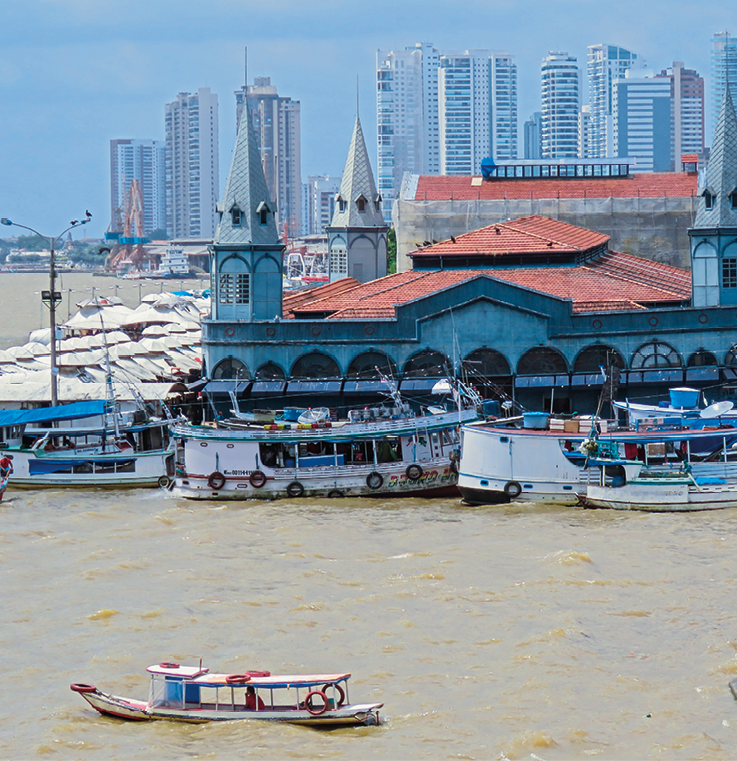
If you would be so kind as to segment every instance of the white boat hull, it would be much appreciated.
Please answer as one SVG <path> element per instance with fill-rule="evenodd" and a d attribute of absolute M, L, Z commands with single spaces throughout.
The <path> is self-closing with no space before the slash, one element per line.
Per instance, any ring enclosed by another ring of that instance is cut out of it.
<path fill-rule="evenodd" d="M 589 485 L 585 494 L 580 499 L 585 507 L 656 512 L 686 512 L 737 507 L 737 485 L 706 485 L 698 487 L 685 482 L 655 483 L 633 482 L 620 487 L 613 487 Z"/>
<path fill-rule="evenodd" d="M 379 709 L 383 707 L 383 703 L 373 703 L 346 705 L 326 711 L 318 716 L 304 709 L 290 708 L 266 708 L 262 710 L 248 710 L 242 707 L 232 709 L 205 705 L 195 708 L 180 709 L 168 707 L 150 707 L 144 702 L 104 693 L 96 689 L 95 691 L 80 693 L 90 705 L 102 714 L 135 721 L 165 720 L 192 723 L 204 723 L 214 721 L 240 721 L 245 720 L 272 721 L 320 727 L 348 725 L 376 725 L 380 723 Z"/>

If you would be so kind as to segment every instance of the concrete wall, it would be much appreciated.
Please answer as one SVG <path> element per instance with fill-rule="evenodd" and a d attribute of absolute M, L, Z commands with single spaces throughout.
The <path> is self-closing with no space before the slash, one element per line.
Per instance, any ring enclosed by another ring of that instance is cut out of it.
<path fill-rule="evenodd" d="M 404 271 L 412 268 L 407 254 L 426 241 L 440 241 L 496 223 L 530 215 L 545 216 L 611 236 L 610 250 L 633 254 L 687 269 L 690 265 L 688 229 L 694 223 L 697 199 L 691 197 L 521 199 L 440 201 L 396 201 L 393 210 L 393 223 L 397 236 L 397 270 Z"/>

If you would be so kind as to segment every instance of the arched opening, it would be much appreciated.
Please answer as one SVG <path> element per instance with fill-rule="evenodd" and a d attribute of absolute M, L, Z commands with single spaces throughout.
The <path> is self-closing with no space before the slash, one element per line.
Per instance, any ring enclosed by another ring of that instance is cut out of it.
<path fill-rule="evenodd" d="M 440 352 L 432 350 L 424 350 L 412 356 L 405 365 L 403 375 L 406 378 L 443 377 L 447 375 L 451 366 L 447 357 Z"/>
<path fill-rule="evenodd" d="M 268 380 L 285 380 L 285 373 L 282 368 L 273 362 L 269 361 L 259 367 L 254 375 L 255 379 Z"/>
<path fill-rule="evenodd" d="M 574 362 L 573 373 L 599 373 L 601 368 L 616 367 L 621 370 L 625 368 L 625 361 L 621 354 L 615 349 L 609 346 L 602 344 L 596 344 L 585 348 L 578 354 Z"/>
<path fill-rule="evenodd" d="M 505 356 L 498 351 L 486 348 L 481 348 L 473 351 L 466 356 L 462 362 L 462 366 L 465 373 L 472 377 L 485 378 L 508 376 L 512 374 L 510 365 Z"/>
<path fill-rule="evenodd" d="M 351 362 L 348 369 L 347 374 L 348 379 L 355 380 L 364 380 L 379 379 L 382 374 L 389 377 L 396 377 L 397 372 L 395 363 L 386 355 L 382 353 L 373 351 L 369 351 L 357 355 Z"/>
<path fill-rule="evenodd" d="M 249 378 L 248 367 L 241 361 L 232 357 L 228 357 L 217 364 L 213 369 L 212 376 L 212 380 L 241 380 Z"/>
<path fill-rule="evenodd" d="M 336 362 L 329 356 L 320 352 L 312 352 L 301 357 L 293 364 L 291 371 L 291 377 L 298 379 L 320 379 L 341 378 L 340 370 Z"/>
<path fill-rule="evenodd" d="M 680 356 L 676 350 L 666 342 L 656 341 L 651 341 L 639 347 L 632 356 L 631 363 L 631 369 L 636 370 L 640 369 L 661 368 L 677 368 L 682 367 L 682 361 Z"/>
<path fill-rule="evenodd" d="M 701 348 L 690 355 L 687 361 L 687 367 L 693 367 L 714 366 L 718 365 L 716 357 L 713 353 Z"/>
<path fill-rule="evenodd" d="M 568 372 L 568 368 L 566 360 L 562 354 L 557 350 L 551 347 L 540 346 L 530 349 L 523 354 L 518 363 L 517 370 L 517 375 L 539 375 L 564 374 Z"/>

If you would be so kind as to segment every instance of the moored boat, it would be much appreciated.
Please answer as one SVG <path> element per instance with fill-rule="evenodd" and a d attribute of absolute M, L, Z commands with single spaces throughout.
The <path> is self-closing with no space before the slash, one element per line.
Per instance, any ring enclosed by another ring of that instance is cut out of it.
<path fill-rule="evenodd" d="M 349 673 L 293 675 L 272 675 L 266 671 L 251 671 L 240 674 L 211 674 L 208 668 L 181 666 L 177 663 L 162 663 L 147 667 L 151 677 L 148 701 L 142 701 L 102 692 L 93 685 L 79 683 L 70 685 L 71 690 L 77 692 L 94 708 L 102 714 L 136 721 L 165 720 L 195 723 L 216 721 L 251 720 L 275 721 L 319 727 L 332 727 L 356 725 L 379 725 L 382 703 L 350 703 L 348 692 Z"/>

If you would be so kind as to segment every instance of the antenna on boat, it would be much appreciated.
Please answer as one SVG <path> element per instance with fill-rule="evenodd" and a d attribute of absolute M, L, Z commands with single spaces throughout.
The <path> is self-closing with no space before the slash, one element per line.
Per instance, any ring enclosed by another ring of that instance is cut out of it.
<path fill-rule="evenodd" d="M 200 656 L 199 663 L 199 671 L 202 671 L 202 666 L 203 660 Z"/>

